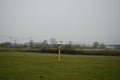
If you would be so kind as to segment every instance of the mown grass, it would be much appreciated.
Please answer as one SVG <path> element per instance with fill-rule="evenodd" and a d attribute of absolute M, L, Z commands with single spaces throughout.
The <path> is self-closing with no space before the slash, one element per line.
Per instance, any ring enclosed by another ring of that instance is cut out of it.
<path fill-rule="evenodd" d="M 106 56 L 92 56 L 68 55 L 62 55 L 61 61 L 59 64 L 56 54 L 35 53 L 31 53 L 19 52 L 11 51 L 7 52 L 7 51 L 5 52 L 0 52 L 0 80 L 120 80 L 120 57 Z"/>

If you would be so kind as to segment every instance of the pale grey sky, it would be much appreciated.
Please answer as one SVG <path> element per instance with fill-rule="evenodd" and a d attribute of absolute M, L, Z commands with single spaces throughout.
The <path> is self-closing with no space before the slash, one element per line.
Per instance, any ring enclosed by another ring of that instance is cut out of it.
<path fill-rule="evenodd" d="M 20 41 L 28 41 L 30 36 L 35 41 L 50 40 L 51 37 L 56 38 L 59 42 L 60 40 L 64 41 L 87 42 L 92 42 L 96 41 L 101 42 L 105 42 L 120 43 L 120 0 L 0 0 L 0 42 L 7 41 L 9 41 L 10 36 L 12 36 Z"/>

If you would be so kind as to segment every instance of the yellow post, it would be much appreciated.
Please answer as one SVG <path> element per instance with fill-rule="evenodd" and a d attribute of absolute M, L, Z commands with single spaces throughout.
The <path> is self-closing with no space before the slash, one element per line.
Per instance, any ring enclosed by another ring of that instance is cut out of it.
<path fill-rule="evenodd" d="M 58 51 L 59 49 L 58 58 L 58 62 L 60 62 L 60 59 L 61 55 L 60 57 L 61 49 L 61 44 L 59 44 Z"/>

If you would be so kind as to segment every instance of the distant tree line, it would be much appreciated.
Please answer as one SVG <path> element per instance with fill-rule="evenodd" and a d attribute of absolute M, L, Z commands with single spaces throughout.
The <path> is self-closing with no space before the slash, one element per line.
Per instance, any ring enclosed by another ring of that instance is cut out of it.
<path fill-rule="evenodd" d="M 104 43 L 100 43 L 95 41 L 91 46 L 84 44 L 73 44 L 73 42 L 69 41 L 67 44 L 63 43 L 65 44 L 61 44 L 61 53 L 64 54 L 80 55 L 105 55 L 116 56 L 120 56 L 120 51 L 118 50 L 116 50 L 108 49 Z M 29 40 L 29 42 L 23 43 L 19 44 L 21 43 L 15 43 L 17 42 L 13 43 L 9 42 L 4 42 L 0 43 L 0 47 L 3 48 L 18 48 L 14 50 L 18 51 L 27 52 L 47 53 L 56 53 L 54 54 L 58 53 L 58 44 L 56 40 L 56 39 L 53 38 L 49 41 L 45 40 L 41 42 L 34 42 L 33 40 Z M 115 47 L 115 49 L 120 49 L 120 45 L 114 45 Z M 111 45 L 108 46 L 111 47 Z M 112 46 L 113 48 L 113 45 Z"/>
<path fill-rule="evenodd" d="M 45 40 L 42 42 L 35 42 L 32 40 L 30 40 L 30 41 L 23 44 L 21 43 L 22 44 L 18 43 L 4 42 L 0 43 L 0 47 L 9 48 L 23 48 L 38 49 L 57 49 L 58 47 L 57 41 L 53 38 L 49 41 L 51 42 L 49 44 L 47 40 Z M 66 43 L 68 44 L 62 44 L 62 49 L 70 49 L 68 50 L 73 49 L 94 49 L 92 48 L 97 49 L 105 49 L 106 47 L 104 43 L 99 44 L 98 42 L 94 42 L 92 46 L 88 46 L 84 44 L 74 44 L 71 42 Z"/>
<path fill-rule="evenodd" d="M 4 42 L 0 43 L 0 47 L 9 48 L 22 48 L 37 49 L 57 49 L 58 47 L 58 43 L 56 42 L 58 42 L 55 38 L 51 38 L 49 41 L 45 40 L 41 42 L 34 42 L 31 38 L 28 42 L 24 43 L 17 43 L 16 41 L 13 43 L 9 41 L 8 42 Z M 115 46 L 117 45 L 110 45 L 108 46 L 103 43 L 100 43 L 96 41 L 95 42 L 94 41 L 92 45 L 82 44 L 75 44 L 71 41 L 67 42 L 69 43 L 63 43 L 62 45 L 62 49 L 68 49 L 66 50 L 77 49 L 82 49 L 80 50 L 85 49 L 105 49 L 115 47 L 112 49 L 120 49 L 120 45 Z"/>

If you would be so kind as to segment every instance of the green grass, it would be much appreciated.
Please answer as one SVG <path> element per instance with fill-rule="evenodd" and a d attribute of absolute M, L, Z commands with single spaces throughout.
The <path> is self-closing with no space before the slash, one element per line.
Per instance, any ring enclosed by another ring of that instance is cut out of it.
<path fill-rule="evenodd" d="M 69 55 L 62 55 L 61 61 L 62 62 L 58 63 L 58 59 L 56 54 L 47 54 L 31 53 L 17 52 L 11 51 L 7 52 L 3 51 L 1 52 L 0 53 L 0 80 L 120 80 L 120 57 L 106 56 L 83 56 L 77 55 L 79 56 Z"/>

